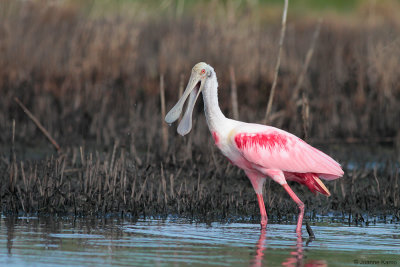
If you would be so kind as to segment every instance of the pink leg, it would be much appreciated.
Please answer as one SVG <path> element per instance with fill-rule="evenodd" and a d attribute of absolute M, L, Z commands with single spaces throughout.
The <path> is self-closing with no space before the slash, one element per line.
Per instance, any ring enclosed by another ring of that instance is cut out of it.
<path fill-rule="evenodd" d="M 260 210 L 261 218 L 261 229 L 266 229 L 268 219 L 267 214 L 265 208 L 265 206 L 262 194 L 257 194 L 258 201 Z"/>
<path fill-rule="evenodd" d="M 291 197 L 296 203 L 298 206 L 300 210 L 296 230 L 297 233 L 301 233 L 301 229 L 304 215 L 304 204 L 297 196 L 288 185 L 289 184 L 283 184 L 284 189 L 288 192 Z"/>
<path fill-rule="evenodd" d="M 264 202 L 262 194 L 263 185 L 264 185 L 266 178 L 261 174 L 257 172 L 250 171 L 246 171 L 246 173 L 251 182 L 254 189 L 257 195 L 258 202 L 260 210 L 261 218 L 261 229 L 266 229 L 267 222 L 268 220 Z"/>

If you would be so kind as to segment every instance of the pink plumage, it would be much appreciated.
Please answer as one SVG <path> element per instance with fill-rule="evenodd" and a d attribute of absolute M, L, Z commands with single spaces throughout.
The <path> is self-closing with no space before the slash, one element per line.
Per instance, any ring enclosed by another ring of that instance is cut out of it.
<path fill-rule="evenodd" d="M 237 124 L 229 133 L 226 142 L 222 144 L 218 143 L 217 145 L 221 150 L 230 160 L 234 164 L 243 169 L 249 178 L 256 192 L 259 204 L 261 216 L 261 224 L 262 228 L 266 226 L 267 222 L 267 216 L 262 196 L 262 188 L 265 181 L 265 177 L 269 177 L 283 186 L 292 198 L 299 205 L 300 211 L 296 232 L 300 232 L 304 213 L 304 204 L 289 187 L 286 181 L 294 181 L 307 186 L 313 194 L 317 192 L 330 197 L 330 192 L 319 178 L 327 180 L 331 180 L 339 178 L 344 174 L 342 168 L 337 162 L 327 155 L 319 150 L 311 146 L 296 136 L 287 132 L 274 127 L 256 124 L 237 122 Z M 218 135 L 214 131 L 213 136 Z"/>
<path fill-rule="evenodd" d="M 273 127 L 254 124 L 246 124 L 246 125 L 238 127 L 232 143 L 235 144 L 242 157 L 254 165 L 255 169 L 278 169 L 288 173 L 313 173 L 322 179 L 329 180 L 337 179 L 343 175 L 343 171 L 338 163 L 326 154 L 308 144 L 296 136 L 284 131 Z M 256 133 L 251 129 L 247 131 L 245 130 L 252 126 L 259 129 Z"/>
<path fill-rule="evenodd" d="M 218 104 L 217 88 L 218 86 L 216 74 L 213 68 L 204 62 L 200 62 L 194 66 L 186 89 L 181 98 L 165 117 L 166 123 L 171 123 L 177 120 L 181 113 L 185 100 L 189 98 L 187 109 L 178 127 L 178 133 L 184 135 L 190 132 L 192 125 L 191 117 L 196 99 L 201 92 L 203 96 L 204 106 L 207 123 L 217 146 L 226 157 L 234 164 L 244 170 L 250 181 L 257 195 L 261 217 L 261 227 L 265 228 L 267 224 L 267 216 L 263 199 L 262 191 L 265 180 L 269 177 L 282 186 L 296 203 L 300 210 L 296 231 L 300 233 L 304 214 L 304 204 L 289 187 L 287 181 L 294 181 L 306 185 L 313 193 L 317 192 L 329 196 L 329 191 L 319 178 L 327 180 L 337 179 L 343 175 L 343 171 L 338 163 L 330 157 L 292 134 L 274 127 L 257 124 L 246 123 L 226 118 L 221 111 Z"/>

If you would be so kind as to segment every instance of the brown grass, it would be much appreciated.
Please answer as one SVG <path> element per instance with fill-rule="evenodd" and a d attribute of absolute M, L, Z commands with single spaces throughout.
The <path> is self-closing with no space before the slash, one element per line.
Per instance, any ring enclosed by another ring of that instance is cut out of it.
<path fill-rule="evenodd" d="M 159 76 L 164 73 L 165 81 L 167 108 L 177 99 L 180 77 L 183 73 L 187 80 L 191 67 L 198 61 L 205 61 L 215 67 L 220 83 L 220 102 L 225 113 L 229 113 L 230 104 L 229 89 L 230 80 L 229 65 L 234 66 L 238 93 L 240 114 L 245 114 L 242 119 L 252 121 L 260 121 L 267 101 L 265 88 L 272 83 L 280 23 L 263 25 L 256 21 L 252 22 L 251 14 L 236 12 L 231 20 L 215 19 L 211 22 L 211 15 L 207 13 L 173 19 L 167 15 L 137 19 L 128 17 L 108 16 L 92 18 L 75 6 L 59 6 L 30 3 L 14 5 L 2 12 L 0 30 L 0 85 L 1 95 L 0 116 L 1 140 L 6 141 L 5 134 L 13 117 L 23 119 L 22 114 L 11 100 L 16 95 L 39 118 L 46 122 L 44 126 L 59 140 L 70 137 L 77 141 L 91 136 L 99 142 L 109 146 L 112 138 L 119 138 L 121 128 L 129 128 L 129 115 L 134 105 L 156 104 L 155 108 L 159 111 L 159 104 L 154 102 L 158 94 Z M 315 139 L 339 139 L 352 138 L 371 139 L 394 138 L 399 132 L 400 100 L 400 81 L 397 72 L 400 66 L 400 53 L 398 36 L 400 31 L 400 21 L 376 20 L 366 23 L 362 20 L 347 23 L 326 19 L 304 82 L 310 99 L 310 136 Z M 302 135 L 301 112 L 292 97 L 317 20 L 311 19 L 289 21 L 286 43 L 283 48 L 281 73 L 272 112 L 279 112 L 271 123 L 297 134 Z M 24 126 L 20 139 L 29 139 L 37 133 L 35 126 Z"/>
<path fill-rule="evenodd" d="M 39 1 L 3 4 L 0 16 L 0 97 L 1 194 L 3 212 L 73 212 L 77 214 L 120 212 L 129 212 L 142 215 L 162 213 L 217 215 L 258 214 L 253 192 L 243 174 L 233 167 L 211 146 L 209 134 L 199 106 L 195 115 L 194 128 L 187 138 L 176 137 L 174 126 L 169 131 L 168 146 L 164 154 L 160 118 L 159 80 L 163 73 L 167 110 L 177 100 L 182 81 L 186 82 L 192 66 L 199 61 L 206 61 L 216 69 L 220 86 L 220 103 L 225 114 L 230 114 L 230 80 L 229 65 L 234 67 L 240 118 L 246 121 L 260 121 L 263 117 L 267 101 L 266 96 L 272 83 L 280 28 L 279 21 L 267 24 L 263 18 L 254 19 L 256 10 L 244 10 L 210 5 L 187 15 L 178 16 L 167 13 L 159 16 L 148 14 L 140 16 L 115 15 L 89 16 L 77 5 L 49 5 Z M 325 19 L 301 89 L 306 88 L 308 100 L 308 132 L 311 142 L 336 140 L 343 142 L 356 140 L 393 142 L 400 133 L 399 121 L 400 115 L 400 47 L 399 43 L 400 21 L 397 16 L 389 16 L 390 10 L 377 9 L 373 15 L 360 8 L 359 19 L 347 20 Z M 302 136 L 303 128 L 301 106 L 291 97 L 304 64 L 304 59 L 317 24 L 317 19 L 293 19 L 289 18 L 282 54 L 280 76 L 272 108 L 271 124 Z M 374 174 L 367 168 L 362 168 L 333 183 L 332 198 L 328 200 L 318 197 L 316 202 L 306 201 L 309 207 L 321 206 L 323 210 L 369 210 L 371 206 L 398 210 L 399 200 L 393 185 L 398 185 L 398 162 L 393 161 L 377 172 L 380 190 L 376 191 Z M 62 153 L 51 156 L 49 151 L 39 152 L 48 146 L 41 133 L 13 100 L 17 96 L 62 147 Z M 278 214 L 286 209 L 296 210 L 284 194 L 267 193 L 269 207 Z M 16 163 L 10 157 L 12 120 L 15 119 Z M 272 182 L 267 190 L 280 191 Z"/>

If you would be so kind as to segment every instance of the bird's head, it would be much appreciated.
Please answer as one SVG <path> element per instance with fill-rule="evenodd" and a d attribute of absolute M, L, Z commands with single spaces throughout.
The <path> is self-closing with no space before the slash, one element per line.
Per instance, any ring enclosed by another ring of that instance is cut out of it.
<path fill-rule="evenodd" d="M 184 115 L 181 121 L 178 126 L 177 130 L 179 134 L 183 136 L 190 132 L 192 125 L 192 114 L 194 107 L 196 101 L 200 93 L 203 89 L 207 79 L 215 75 L 213 68 L 204 62 L 199 62 L 192 68 L 192 72 L 187 86 L 182 96 L 175 105 L 168 113 L 165 118 L 165 121 L 170 124 L 176 121 L 179 117 L 182 112 L 183 106 L 185 102 L 189 95 L 190 95 L 186 110 Z"/>

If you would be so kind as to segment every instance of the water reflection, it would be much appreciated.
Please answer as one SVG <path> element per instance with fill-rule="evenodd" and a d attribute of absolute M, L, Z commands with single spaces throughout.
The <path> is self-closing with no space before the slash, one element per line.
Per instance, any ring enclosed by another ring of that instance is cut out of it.
<path fill-rule="evenodd" d="M 8 255 L 11 256 L 12 254 L 12 250 L 14 235 L 15 217 L 9 217 L 11 218 L 6 218 L 4 221 L 6 226 L 7 232 L 7 247 Z"/>
<path fill-rule="evenodd" d="M 314 241 L 295 234 L 292 225 L 277 225 L 271 224 L 267 231 L 260 231 L 252 224 L 189 223 L 177 220 L 150 220 L 144 221 L 105 219 L 75 219 L 16 217 L 2 217 L 0 221 L 0 262 L 9 266 L 42 265 L 58 266 L 63 265 L 71 265 L 71 259 L 78 265 L 87 266 L 107 265 L 112 266 L 136 265 L 141 266 L 195 264 L 196 265 L 233 265 L 242 266 L 247 263 L 251 266 L 327 266 L 327 263 L 347 265 L 358 259 L 354 255 L 368 259 L 391 259 L 391 254 L 398 255 L 399 242 L 393 236 L 400 236 L 398 225 L 383 224 L 372 227 L 324 226 L 314 226 L 318 237 Z"/>
<path fill-rule="evenodd" d="M 266 229 L 262 229 L 258 240 L 256 248 L 256 252 L 255 256 L 253 260 L 253 264 L 251 266 L 255 267 L 262 266 L 262 262 L 264 255 L 264 251 L 266 248 L 265 242 L 266 238 Z"/>
<path fill-rule="evenodd" d="M 301 233 L 296 233 L 296 237 L 297 235 L 295 250 L 291 252 L 290 253 L 291 256 L 286 259 L 287 260 L 283 262 L 282 265 L 287 267 L 296 266 L 302 266 L 303 264 L 303 248 L 302 233 L 300 232 Z"/>
<path fill-rule="evenodd" d="M 322 267 L 327 266 L 326 261 L 322 260 L 307 260 L 304 264 L 304 251 L 303 244 L 302 233 L 294 233 L 296 236 L 296 242 L 295 246 L 292 246 L 292 250 L 289 257 L 288 257 L 282 262 L 282 266 L 288 267 L 301 266 L 318 266 Z M 265 251 L 267 248 L 266 242 L 267 236 L 267 231 L 264 229 L 262 229 L 258 240 L 256 244 L 256 252 L 254 257 L 250 265 L 250 266 L 255 267 L 263 266 L 263 261 L 266 262 L 267 258 L 264 259 Z M 316 238 L 308 238 L 305 245 L 306 247 Z"/>
<path fill-rule="evenodd" d="M 30 248 L 32 252 L 36 249 L 53 250 L 58 250 L 63 249 L 67 242 L 73 241 L 75 247 L 86 246 L 91 240 L 108 238 L 110 240 L 117 240 L 123 236 L 123 232 L 119 226 L 120 224 L 119 220 L 100 219 L 94 218 L 77 220 L 76 218 L 72 218 L 64 219 L 49 217 L 40 218 L 36 217 L 26 217 L 9 216 L 0 218 L 0 229 L 1 237 L 0 242 L 4 242 L 4 244 L 7 249 L 6 253 L 10 258 L 16 254 L 14 250 L 20 250 L 22 246 Z M 4 253 L 0 251 L 0 256 Z"/>
<path fill-rule="evenodd" d="M 296 233 L 297 238 L 296 239 L 296 243 L 295 250 L 291 252 L 290 251 L 290 256 L 282 262 L 282 266 L 288 267 L 297 266 L 302 266 L 303 264 L 303 247 L 302 234 L 300 233 L 301 234 Z M 256 246 L 256 253 L 251 265 L 252 267 L 256 267 L 263 266 L 262 264 L 264 257 L 264 252 L 266 249 L 266 240 L 267 234 L 266 229 L 262 229 Z M 310 240 L 309 238 L 308 243 Z"/>

